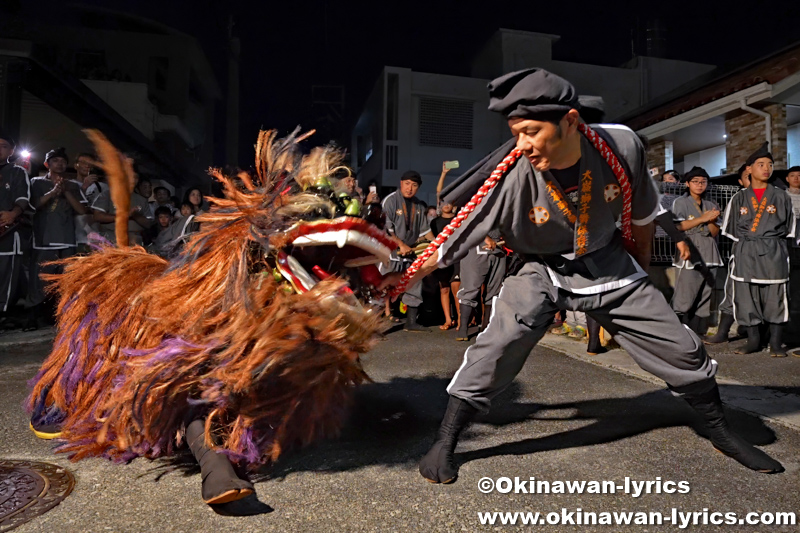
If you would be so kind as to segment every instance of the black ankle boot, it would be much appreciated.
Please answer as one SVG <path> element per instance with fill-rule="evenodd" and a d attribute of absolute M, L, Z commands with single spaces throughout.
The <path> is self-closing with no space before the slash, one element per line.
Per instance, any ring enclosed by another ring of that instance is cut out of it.
<path fill-rule="evenodd" d="M 590 317 L 588 315 L 586 319 L 587 325 L 587 335 L 588 337 L 587 354 L 595 355 L 609 351 L 604 347 L 602 345 L 600 337 L 600 332 L 601 328 L 600 324 Z"/>
<path fill-rule="evenodd" d="M 217 452 L 207 447 L 205 443 L 205 421 L 198 419 L 189 424 L 186 429 L 186 440 L 201 469 L 202 489 L 202 498 L 206 504 L 221 504 L 241 499 L 253 493 L 255 488 L 250 482 L 242 479 L 237 476 L 232 465 L 226 455 Z"/>
<path fill-rule="evenodd" d="M 720 319 L 717 331 L 714 336 L 707 337 L 703 340 L 705 344 L 716 344 L 726 342 L 728 342 L 728 337 L 730 329 L 734 322 L 734 318 L 732 315 L 725 313 L 721 313 Z"/>
<path fill-rule="evenodd" d="M 782 342 L 782 338 L 783 324 L 770 323 L 769 325 L 770 331 L 770 339 L 769 343 L 770 353 L 771 357 L 787 357 L 787 353 L 783 347 Z"/>
<path fill-rule="evenodd" d="M 407 306 L 407 316 L 404 328 L 405 331 L 422 332 L 430 332 L 429 328 L 424 327 L 418 324 L 417 320 L 418 316 L 418 312 L 419 308 L 415 307 Z"/>
<path fill-rule="evenodd" d="M 61 438 L 63 422 L 66 418 L 66 414 L 57 407 L 53 405 L 47 405 L 47 399 L 50 388 L 48 385 L 41 393 L 34 407 L 29 426 L 34 433 L 36 437 L 45 440 L 49 440 Z"/>
<path fill-rule="evenodd" d="M 777 473 L 785 471 L 783 466 L 764 452 L 746 441 L 730 430 L 725 417 L 717 383 L 707 393 L 691 395 L 685 393 L 683 397 L 689 404 L 703 419 L 708 433 L 708 437 L 715 449 L 737 461 L 748 468 L 763 473 Z"/>
<path fill-rule="evenodd" d="M 464 400 L 451 396 L 445 414 L 433 445 L 420 462 L 419 471 L 424 478 L 433 483 L 451 483 L 458 477 L 458 467 L 454 460 L 454 454 L 459 434 L 472 420 L 479 411 Z"/>
<path fill-rule="evenodd" d="M 760 325 L 746 327 L 748 339 L 746 345 L 738 350 L 735 351 L 736 354 L 747 354 L 759 352 L 762 348 L 761 344 Z"/>
<path fill-rule="evenodd" d="M 458 341 L 465 341 L 469 340 L 468 330 L 470 321 L 472 317 L 473 309 L 472 307 L 466 304 L 459 304 L 460 306 L 461 318 L 460 327 L 457 332 L 456 339 Z"/>
<path fill-rule="evenodd" d="M 483 332 L 487 328 L 489 323 L 492 311 L 492 305 L 493 304 L 489 303 L 484 304 L 484 309 L 479 332 Z"/>

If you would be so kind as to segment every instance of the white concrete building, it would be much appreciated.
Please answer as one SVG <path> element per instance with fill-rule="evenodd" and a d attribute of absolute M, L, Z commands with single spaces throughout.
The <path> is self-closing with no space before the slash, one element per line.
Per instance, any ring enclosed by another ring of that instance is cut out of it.
<path fill-rule="evenodd" d="M 385 66 L 366 102 L 351 135 L 352 164 L 357 171 L 362 187 L 373 181 L 384 187 L 395 187 L 403 171 L 414 169 L 422 174 L 424 181 L 418 196 L 430 204 L 435 203 L 435 187 L 444 160 L 459 160 L 461 169 L 450 173 L 457 176 L 507 139 L 509 132 L 503 116 L 488 111 L 488 92 L 486 86 L 490 80 L 505 73 L 532 67 L 544 68 L 571 81 L 580 93 L 604 97 L 607 120 L 613 120 L 697 77 L 714 70 L 714 66 L 649 57 L 637 57 L 618 68 L 560 61 L 552 59 L 552 44 L 560 38 L 555 35 L 500 29 L 474 58 L 470 77 L 415 72 L 407 68 Z"/>

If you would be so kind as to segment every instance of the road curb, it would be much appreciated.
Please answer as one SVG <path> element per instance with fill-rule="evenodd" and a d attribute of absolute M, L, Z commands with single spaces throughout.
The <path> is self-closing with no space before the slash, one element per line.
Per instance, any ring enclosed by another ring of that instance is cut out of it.
<path fill-rule="evenodd" d="M 11 331 L 0 334 L 0 352 L 7 351 L 11 348 L 50 343 L 53 341 L 56 335 L 56 327 L 49 327 L 30 332 Z"/>
<path fill-rule="evenodd" d="M 764 387 L 747 384 L 739 381 L 718 376 L 716 381 L 721 385 L 720 393 L 727 406 L 766 418 L 776 423 L 800 432 L 800 395 L 782 392 Z M 624 350 L 618 349 L 593 356 L 586 354 L 586 344 L 561 336 L 546 334 L 539 345 L 561 353 L 575 359 L 596 365 L 664 387 L 664 381 L 641 369 Z"/>

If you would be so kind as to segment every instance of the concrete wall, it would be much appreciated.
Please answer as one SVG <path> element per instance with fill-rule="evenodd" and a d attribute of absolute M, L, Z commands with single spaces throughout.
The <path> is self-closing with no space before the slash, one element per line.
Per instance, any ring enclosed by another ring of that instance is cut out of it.
<path fill-rule="evenodd" d="M 800 165 L 800 124 L 798 124 L 787 128 L 787 146 L 788 160 L 787 165 L 788 167 Z"/>
<path fill-rule="evenodd" d="M 684 173 L 689 171 L 693 166 L 699 166 L 705 169 L 711 177 L 725 174 L 726 162 L 726 145 L 721 145 L 709 149 L 685 155 L 682 167 Z"/>
<path fill-rule="evenodd" d="M 33 166 L 41 169 L 45 155 L 49 150 L 59 147 L 65 147 L 72 163 L 77 153 L 94 151 L 94 147 L 82 131 L 82 127 L 44 102 L 26 91 L 23 90 L 20 121 L 20 134 L 18 142 L 19 150 L 26 149 L 32 152 L 31 161 Z"/>
<path fill-rule="evenodd" d="M 116 111 L 141 132 L 146 137 L 151 140 L 155 138 L 156 119 L 158 112 L 155 106 L 148 98 L 148 86 L 143 83 L 91 80 L 81 80 L 86 85 Z"/>
<path fill-rule="evenodd" d="M 761 146 L 766 139 L 765 119 L 753 113 L 737 112 L 726 118 L 725 125 L 726 130 L 727 162 L 728 172 L 735 172 L 746 160 L 748 156 Z M 775 169 L 786 168 L 787 158 L 787 140 L 786 107 L 782 104 L 771 104 L 762 109 L 772 115 L 772 143 L 770 150 L 775 161 Z"/>

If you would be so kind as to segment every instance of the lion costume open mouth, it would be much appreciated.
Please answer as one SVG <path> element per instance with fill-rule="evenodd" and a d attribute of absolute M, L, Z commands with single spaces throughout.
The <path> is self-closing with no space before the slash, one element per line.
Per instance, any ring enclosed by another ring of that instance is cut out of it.
<path fill-rule="evenodd" d="M 289 246 L 277 254 L 277 268 L 281 275 L 290 282 L 293 288 L 300 293 L 310 290 L 320 281 L 340 272 L 345 272 L 352 289 L 354 284 L 363 281 L 374 286 L 380 280 L 375 278 L 375 264 L 388 262 L 392 249 L 397 247 L 384 231 L 363 219 L 350 216 L 345 216 L 340 218 L 298 223 L 287 231 L 287 236 L 290 242 Z M 359 280 L 353 279 L 354 271 L 358 271 Z"/>

